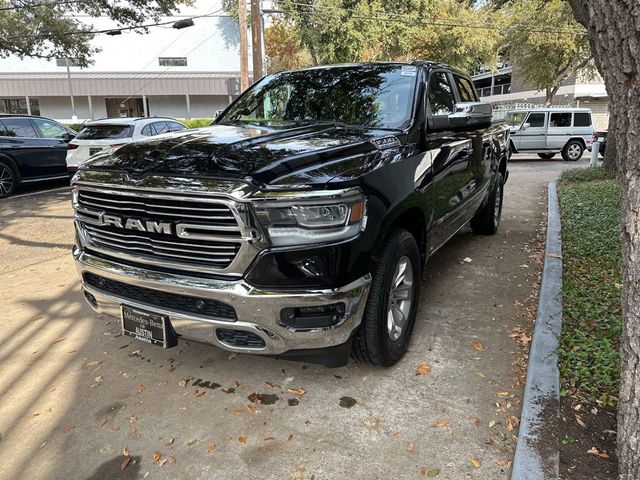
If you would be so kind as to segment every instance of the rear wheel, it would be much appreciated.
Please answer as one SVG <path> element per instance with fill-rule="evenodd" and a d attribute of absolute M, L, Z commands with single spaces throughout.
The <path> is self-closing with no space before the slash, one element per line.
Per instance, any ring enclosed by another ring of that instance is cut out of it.
<path fill-rule="evenodd" d="M 575 161 L 579 160 L 582 156 L 584 151 L 584 146 L 580 141 L 576 140 L 570 140 L 565 146 L 562 151 L 562 156 L 565 161 Z"/>
<path fill-rule="evenodd" d="M 503 198 L 503 185 L 504 181 L 501 173 L 498 173 L 496 178 L 495 183 L 488 200 L 485 206 L 476 213 L 470 222 L 471 227 L 474 232 L 479 234 L 490 235 L 495 234 L 498 229 L 501 217 Z"/>
<path fill-rule="evenodd" d="M 16 188 L 17 182 L 15 174 L 10 166 L 4 162 L 0 162 L 0 198 L 4 198 L 9 196 L 13 194 Z"/>
<path fill-rule="evenodd" d="M 390 235 L 379 258 L 379 262 L 374 272 L 369 295 L 362 322 L 354 338 L 352 353 L 355 359 L 376 366 L 390 366 L 397 362 L 406 352 L 415 322 L 420 284 L 420 257 L 417 244 L 413 236 L 406 230 L 397 230 Z"/>
<path fill-rule="evenodd" d="M 539 158 L 546 160 L 548 160 L 552 159 L 555 155 L 555 153 L 538 153 Z"/>

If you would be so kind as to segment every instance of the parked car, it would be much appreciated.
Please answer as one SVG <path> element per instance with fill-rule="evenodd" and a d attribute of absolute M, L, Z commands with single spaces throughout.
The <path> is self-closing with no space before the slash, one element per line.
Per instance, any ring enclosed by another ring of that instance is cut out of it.
<path fill-rule="evenodd" d="M 183 130 L 188 127 L 174 119 L 161 117 L 129 117 L 127 118 L 109 118 L 86 122 L 81 130 L 73 141 L 69 143 L 66 155 L 66 164 L 70 173 L 75 172 L 80 164 L 84 163 L 89 157 L 106 149 L 113 149 L 134 141 L 161 134 Z"/>
<path fill-rule="evenodd" d="M 82 280 L 84 297 L 94 310 L 121 317 L 123 333 L 151 345 L 170 347 L 187 337 L 232 351 L 303 359 L 335 366 L 345 364 L 351 351 L 358 360 L 385 367 L 398 361 L 407 350 L 416 317 L 423 269 L 426 261 L 467 223 L 477 234 L 495 234 L 500 222 L 508 159 L 509 127 L 491 123 L 491 105 L 480 103 L 469 76 L 440 63 L 418 62 L 410 63 L 374 63 L 319 67 L 268 75 L 249 88 L 209 127 L 173 133 L 98 154 L 79 168 L 73 180 L 76 238 L 73 254 Z"/>
<path fill-rule="evenodd" d="M 590 152 L 592 151 L 592 146 L 597 140 L 599 143 L 599 155 L 604 158 L 605 154 L 607 140 L 607 136 L 608 132 L 606 131 L 602 131 L 600 132 L 594 132 L 592 139 L 592 144 L 587 147 Z"/>
<path fill-rule="evenodd" d="M 68 142 L 78 133 L 53 120 L 37 116 L 0 114 L 0 198 L 11 196 L 19 184 L 59 179 L 67 177 L 65 158 Z"/>
<path fill-rule="evenodd" d="M 591 110 L 584 108 L 559 108 L 550 107 L 511 111 L 506 116 L 505 121 L 511 128 L 511 149 L 513 153 L 526 152 L 536 152 L 540 158 L 547 160 L 552 158 L 559 152 L 565 161 L 578 161 L 582 156 L 584 151 L 591 143 L 594 130 L 592 119 Z"/>

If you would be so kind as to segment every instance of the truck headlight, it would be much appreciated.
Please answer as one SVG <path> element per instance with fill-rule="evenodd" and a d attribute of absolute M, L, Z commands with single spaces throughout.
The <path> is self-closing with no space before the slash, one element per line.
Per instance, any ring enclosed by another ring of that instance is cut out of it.
<path fill-rule="evenodd" d="M 273 201 L 257 202 L 254 208 L 260 222 L 267 232 L 273 246 L 289 246 L 333 242 L 345 240 L 355 237 L 363 230 L 366 224 L 366 203 L 363 194 L 352 194 L 342 198 L 319 198 L 299 200 L 290 199 Z"/>

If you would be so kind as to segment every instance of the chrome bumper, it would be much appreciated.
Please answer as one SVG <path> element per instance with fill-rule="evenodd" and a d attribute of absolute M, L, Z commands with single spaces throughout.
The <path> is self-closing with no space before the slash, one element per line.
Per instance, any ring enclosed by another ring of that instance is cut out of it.
<path fill-rule="evenodd" d="M 343 287 L 334 289 L 300 290 L 291 291 L 258 289 L 241 280 L 229 281 L 185 276 L 158 272 L 121 264 L 94 256 L 75 247 L 73 253 L 81 280 L 84 272 L 91 272 L 101 276 L 136 286 L 190 296 L 218 300 L 234 307 L 238 320 L 234 321 L 218 319 L 172 311 L 118 297 L 83 283 L 83 289 L 95 297 L 98 306 L 90 306 L 97 312 L 119 317 L 122 304 L 169 316 L 173 327 L 177 334 L 187 339 L 211 344 L 230 351 L 245 353 L 276 355 L 292 350 L 325 348 L 343 344 L 348 341 L 352 333 L 360 324 L 368 295 L 371 276 L 367 275 Z M 335 326 L 315 329 L 297 330 L 280 323 L 280 311 L 285 308 L 326 305 L 343 302 L 346 307 L 344 316 Z M 250 332 L 264 339 L 265 346 L 261 348 L 240 347 L 227 344 L 217 339 L 216 328 L 232 329 Z"/>

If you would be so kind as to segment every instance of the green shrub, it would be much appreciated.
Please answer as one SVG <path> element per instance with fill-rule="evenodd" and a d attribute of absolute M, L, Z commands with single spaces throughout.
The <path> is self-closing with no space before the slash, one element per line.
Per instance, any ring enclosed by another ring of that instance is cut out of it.
<path fill-rule="evenodd" d="M 615 180 L 616 175 L 615 171 L 600 166 L 597 167 L 581 168 L 566 170 L 561 174 L 560 179 L 561 183 L 572 183 L 593 181 L 602 180 Z"/>
<path fill-rule="evenodd" d="M 622 318 L 620 300 L 621 287 L 620 209 L 619 188 L 613 180 L 600 180 L 609 176 L 603 169 L 590 168 L 570 171 L 568 176 L 563 175 L 559 193 L 562 217 L 563 262 L 563 327 L 559 351 L 560 365 L 563 393 L 593 401 L 599 401 L 606 406 L 616 406 L 620 376 L 619 361 L 619 344 L 622 327 Z"/>
<path fill-rule="evenodd" d="M 184 124 L 189 128 L 198 128 L 207 126 L 211 125 L 211 124 L 213 120 L 210 118 L 197 118 L 195 119 L 181 119 L 180 121 Z"/>

